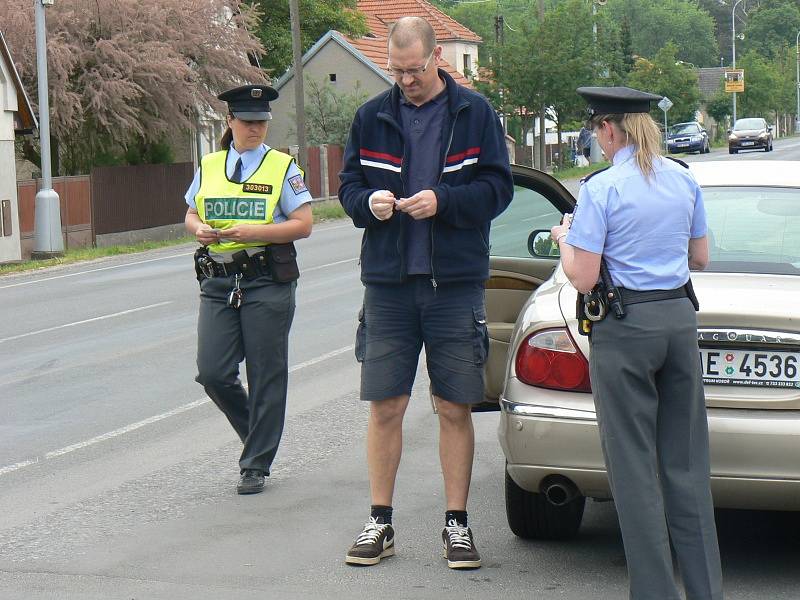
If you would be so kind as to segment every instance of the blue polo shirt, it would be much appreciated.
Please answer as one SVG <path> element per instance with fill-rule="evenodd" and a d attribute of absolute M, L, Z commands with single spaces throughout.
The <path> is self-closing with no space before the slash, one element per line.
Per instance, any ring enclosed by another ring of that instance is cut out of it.
<path fill-rule="evenodd" d="M 618 151 L 613 158 L 613 166 L 587 180 L 581 187 L 572 223 L 566 238 L 567 244 L 604 257 L 615 285 L 635 290 L 676 289 L 689 280 L 688 255 L 689 238 L 702 238 L 707 232 L 706 216 L 701 189 L 689 170 L 670 160 L 659 158 L 655 160 L 651 177 L 646 180 L 635 159 L 633 145 Z"/>
<path fill-rule="evenodd" d="M 407 177 L 406 188 L 407 198 L 423 190 L 432 188 L 438 183 L 442 168 L 441 159 L 441 140 L 448 109 L 448 98 L 446 89 L 433 99 L 420 106 L 416 106 L 401 96 L 400 107 L 401 124 L 406 138 L 405 157 Z M 417 220 L 411 219 L 406 229 L 406 259 L 409 275 L 431 274 L 431 218 Z"/>

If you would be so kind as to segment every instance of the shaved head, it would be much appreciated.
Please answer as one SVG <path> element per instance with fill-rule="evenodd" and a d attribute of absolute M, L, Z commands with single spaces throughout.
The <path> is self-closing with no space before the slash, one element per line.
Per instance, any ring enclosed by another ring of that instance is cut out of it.
<path fill-rule="evenodd" d="M 432 27 L 424 18 L 411 16 L 401 18 L 393 24 L 389 32 L 388 45 L 398 48 L 408 48 L 412 46 L 417 42 L 421 42 L 423 47 L 423 51 L 425 55 L 431 54 L 436 46 L 436 40 L 435 33 Z"/>

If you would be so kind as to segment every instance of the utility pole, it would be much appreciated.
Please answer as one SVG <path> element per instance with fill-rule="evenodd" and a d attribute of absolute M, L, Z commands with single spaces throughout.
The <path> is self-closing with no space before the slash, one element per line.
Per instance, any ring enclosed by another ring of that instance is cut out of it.
<path fill-rule="evenodd" d="M 731 21 L 732 37 L 732 69 L 736 71 L 736 41 L 735 18 L 735 9 L 742 0 L 735 0 L 737 1 L 733 4 Z M 737 92 L 732 92 L 732 114 L 733 124 L 735 124 L 737 117 Z"/>
<path fill-rule="evenodd" d="M 60 204 L 59 196 L 52 187 L 48 85 L 45 5 L 53 5 L 53 0 L 34 0 L 35 10 L 35 25 L 37 56 L 38 91 L 39 109 L 39 129 L 42 178 L 42 189 L 37 192 L 35 199 L 34 246 L 31 258 L 42 259 L 63 255 L 64 248 L 61 227 Z"/>
<path fill-rule="evenodd" d="M 299 10 L 298 0 L 289 0 L 292 38 L 293 51 L 296 124 L 298 144 L 298 162 L 301 168 L 307 168 L 307 154 L 304 97 L 304 80 L 302 60 L 302 49 Z"/>
<path fill-rule="evenodd" d="M 543 102 L 540 110 L 539 121 L 540 140 L 539 149 L 539 159 L 540 169 L 545 172 L 546 168 L 545 156 L 546 134 L 546 104 Z M 540 23 L 542 23 L 544 18 L 544 0 L 538 0 L 538 14 Z"/>

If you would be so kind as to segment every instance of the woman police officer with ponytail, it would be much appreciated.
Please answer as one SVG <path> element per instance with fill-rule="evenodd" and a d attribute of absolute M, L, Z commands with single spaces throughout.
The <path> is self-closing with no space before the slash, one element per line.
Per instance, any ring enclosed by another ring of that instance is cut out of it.
<path fill-rule="evenodd" d="M 696 319 L 689 279 L 690 269 L 703 270 L 708 260 L 705 212 L 701 190 L 686 166 L 660 156 L 661 133 L 649 114 L 650 102 L 661 97 L 628 88 L 585 87 L 577 90 L 590 104 L 590 125 L 612 166 L 584 180 L 575 213 L 550 232 L 559 245 L 564 272 L 579 292 L 589 292 L 598 282 L 602 260 L 621 296 L 624 315 L 618 319 L 611 310 L 605 318 L 591 324 L 590 374 L 603 452 L 624 542 L 632 600 L 680 600 L 681 596 L 674 578 L 670 539 L 674 548 L 688 600 L 719 600 L 723 598 L 720 562 L 710 486 L 708 431 L 696 333 Z"/>
<path fill-rule="evenodd" d="M 186 228 L 202 246 L 194 256 L 201 291 L 198 327 L 197 380 L 228 419 L 244 445 L 239 462 L 241 476 L 237 488 L 239 494 L 261 493 L 281 438 L 284 422 L 288 376 L 288 336 L 294 313 L 297 272 L 293 241 L 310 235 L 312 227 L 311 197 L 293 158 L 264 144 L 270 112 L 269 102 L 279 95 L 267 85 L 246 85 L 225 92 L 217 97 L 228 103 L 227 129 L 221 141 L 223 150 L 205 155 L 185 198 L 189 207 L 185 219 Z M 244 388 L 239 378 L 239 363 L 246 358 L 248 389 Z"/>

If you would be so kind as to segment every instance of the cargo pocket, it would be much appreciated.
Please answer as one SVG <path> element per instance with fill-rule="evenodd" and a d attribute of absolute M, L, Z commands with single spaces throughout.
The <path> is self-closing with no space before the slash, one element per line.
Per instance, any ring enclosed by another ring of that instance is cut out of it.
<path fill-rule="evenodd" d="M 358 321 L 359 323 L 357 328 L 355 344 L 355 355 L 356 359 L 359 363 L 363 363 L 366 351 L 366 333 L 365 326 L 366 328 L 364 313 L 364 309 L 363 305 L 358 314 Z"/>
<path fill-rule="evenodd" d="M 478 307 L 473 307 L 474 333 L 473 337 L 474 357 L 477 366 L 483 366 L 487 359 L 489 348 L 488 328 L 487 328 L 485 308 L 482 306 Z"/>

